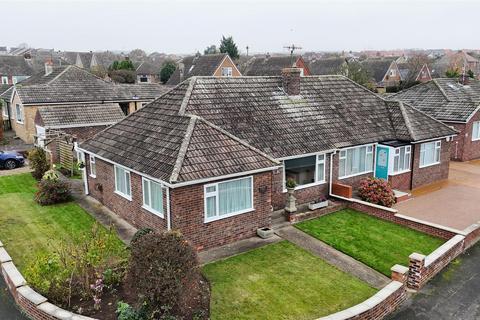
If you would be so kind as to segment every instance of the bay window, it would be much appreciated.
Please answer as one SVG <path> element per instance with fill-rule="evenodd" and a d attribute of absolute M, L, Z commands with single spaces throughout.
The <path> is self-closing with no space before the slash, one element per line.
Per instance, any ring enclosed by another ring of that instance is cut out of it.
<path fill-rule="evenodd" d="M 393 172 L 396 173 L 410 170 L 411 154 L 411 146 L 403 146 L 401 147 L 395 148 L 394 155 L 394 163 Z"/>
<path fill-rule="evenodd" d="M 204 205 L 205 213 L 205 222 L 213 221 L 230 216 L 247 212 L 253 210 L 253 177 L 249 177 L 236 179 L 217 183 L 204 185 L 204 193 L 205 201 Z"/>
<path fill-rule="evenodd" d="M 290 179 L 294 180 L 299 187 L 317 183 L 321 183 L 325 182 L 325 161 L 326 157 L 325 154 L 316 155 L 286 160 L 284 160 L 284 174 L 285 172 L 284 180 L 285 182 Z"/>
<path fill-rule="evenodd" d="M 339 178 L 344 178 L 348 177 L 367 173 L 373 171 L 373 145 L 365 145 L 367 146 L 362 146 L 345 149 L 340 151 L 339 158 Z"/>
<path fill-rule="evenodd" d="M 143 194 L 143 207 L 149 211 L 163 218 L 164 217 L 163 212 L 163 192 L 161 184 L 155 182 L 148 179 L 142 178 Z"/>
<path fill-rule="evenodd" d="M 420 151 L 420 167 L 424 167 L 433 165 L 438 164 L 440 163 L 440 159 L 441 141 L 433 141 L 435 142 L 430 142 L 421 144 Z"/>
<path fill-rule="evenodd" d="M 480 121 L 475 121 L 477 122 L 473 122 L 473 128 L 472 137 L 472 141 L 480 140 Z"/>
<path fill-rule="evenodd" d="M 131 189 L 130 172 L 120 167 L 116 166 L 114 167 L 115 175 L 115 192 L 120 195 L 128 199 L 129 200 L 131 200 Z"/>

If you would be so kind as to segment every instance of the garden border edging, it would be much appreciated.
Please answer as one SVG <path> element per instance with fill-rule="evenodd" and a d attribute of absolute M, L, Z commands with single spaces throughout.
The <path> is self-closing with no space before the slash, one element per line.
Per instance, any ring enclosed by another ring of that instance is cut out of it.
<path fill-rule="evenodd" d="M 0 269 L 9 290 L 20 309 L 29 317 L 35 320 L 99 320 L 94 318 L 79 315 L 63 309 L 49 302 L 47 298 L 41 295 L 28 286 L 26 281 L 14 264 L 10 256 L 4 247 L 2 242 L 0 240 Z"/>

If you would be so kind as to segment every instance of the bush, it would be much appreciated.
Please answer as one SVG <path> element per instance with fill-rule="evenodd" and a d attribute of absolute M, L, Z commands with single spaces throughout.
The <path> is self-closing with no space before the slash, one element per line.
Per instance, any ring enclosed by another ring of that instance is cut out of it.
<path fill-rule="evenodd" d="M 121 301 L 117 303 L 117 308 L 116 312 L 118 317 L 116 318 L 119 320 L 143 320 L 147 319 L 147 318 L 143 309 L 137 310 L 135 309 L 127 303 Z"/>
<path fill-rule="evenodd" d="M 358 192 L 359 195 L 362 200 L 375 204 L 381 205 L 387 207 L 392 207 L 396 202 L 395 198 L 394 193 L 390 185 L 387 180 L 376 178 L 368 178 L 362 180 L 359 187 Z"/>
<path fill-rule="evenodd" d="M 70 201 L 71 197 L 70 185 L 66 182 L 62 181 L 58 179 L 42 179 L 38 185 L 38 190 L 35 195 L 35 201 L 41 205 L 48 205 Z"/>
<path fill-rule="evenodd" d="M 153 232 L 154 231 L 150 228 L 141 228 L 135 233 L 131 241 L 131 243 L 133 243 L 135 242 L 145 235 Z"/>
<path fill-rule="evenodd" d="M 29 164 L 32 170 L 33 170 L 32 175 L 36 180 L 40 180 L 43 176 L 50 168 L 49 164 L 46 158 L 46 154 L 44 150 L 38 147 L 33 149 L 28 153 L 28 156 Z"/>
<path fill-rule="evenodd" d="M 139 305 L 145 305 L 149 317 L 156 319 L 175 316 L 187 318 L 191 318 L 196 313 L 208 310 L 208 304 L 199 306 L 208 294 L 208 289 L 204 290 L 205 286 L 201 275 L 196 252 L 179 232 L 167 232 L 165 233 L 147 233 L 132 243 L 131 255 L 126 280 L 127 288 L 138 297 Z"/>

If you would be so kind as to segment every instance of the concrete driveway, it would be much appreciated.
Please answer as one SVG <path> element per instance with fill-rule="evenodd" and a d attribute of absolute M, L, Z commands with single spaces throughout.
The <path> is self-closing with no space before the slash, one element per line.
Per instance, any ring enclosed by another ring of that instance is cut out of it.
<path fill-rule="evenodd" d="M 400 203 L 395 206 L 399 213 L 408 216 L 451 228 L 458 230 L 463 230 L 473 223 L 480 221 L 480 160 L 466 162 L 451 162 L 450 166 L 449 179 L 441 182 L 418 189 L 412 192 L 414 198 Z"/>

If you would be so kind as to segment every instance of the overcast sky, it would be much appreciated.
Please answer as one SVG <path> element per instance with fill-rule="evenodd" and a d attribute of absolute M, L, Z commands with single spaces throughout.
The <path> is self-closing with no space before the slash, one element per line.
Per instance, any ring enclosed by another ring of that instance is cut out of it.
<path fill-rule="evenodd" d="M 88 51 L 93 50 L 127 50 L 141 48 L 148 52 L 187 53 L 201 51 L 209 44 L 218 44 L 222 35 L 232 35 L 242 52 L 248 44 L 252 52 L 279 52 L 286 51 L 283 47 L 292 43 L 302 46 L 304 51 L 314 51 L 413 48 L 480 48 L 479 26 L 480 0 L 420 1 L 371 0 L 311 1 L 270 1 L 266 0 L 222 1 L 50 1 L 0 1 L 0 45 L 15 46 L 23 42 L 33 47 L 54 48 L 58 50 Z"/>

